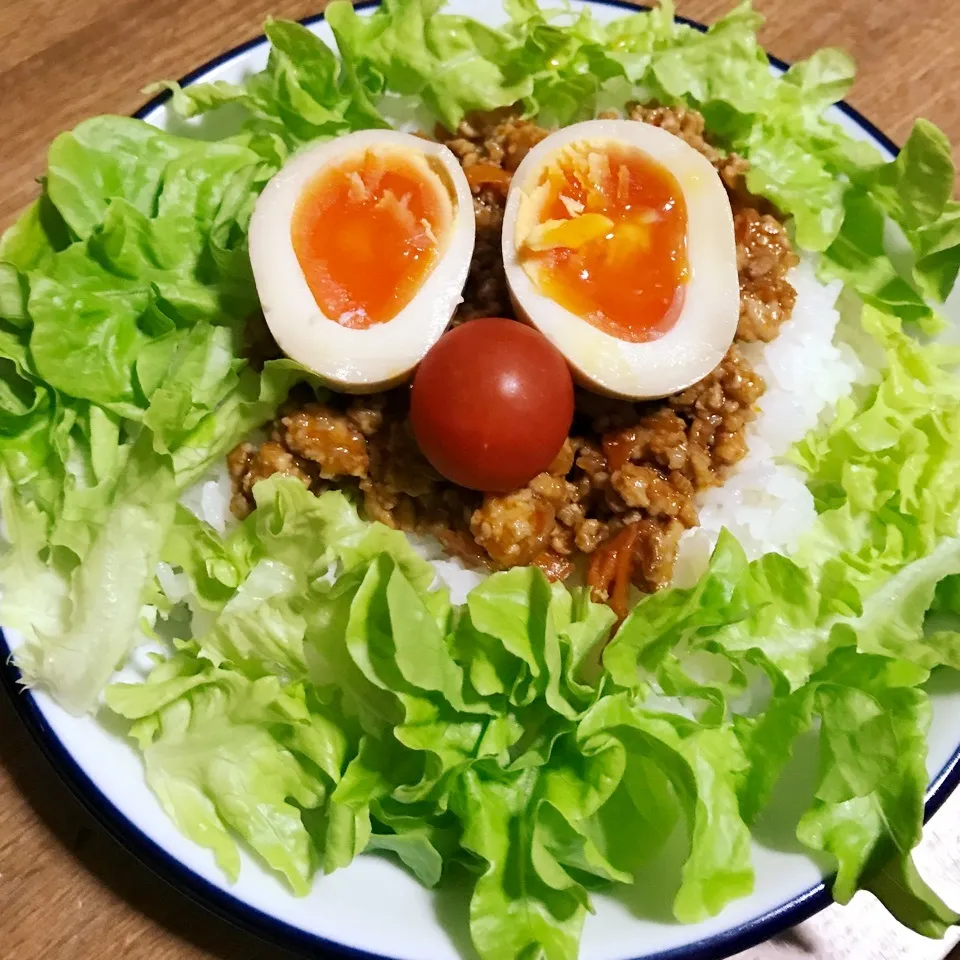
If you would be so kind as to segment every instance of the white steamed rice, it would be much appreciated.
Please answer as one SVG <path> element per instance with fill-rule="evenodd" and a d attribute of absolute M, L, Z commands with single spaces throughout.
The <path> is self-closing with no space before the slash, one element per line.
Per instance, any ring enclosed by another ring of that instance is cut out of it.
<path fill-rule="evenodd" d="M 781 461 L 785 453 L 828 415 L 864 373 L 862 364 L 851 348 L 836 337 L 840 315 L 836 305 L 843 283 L 819 283 L 812 262 L 806 258 L 788 276 L 798 295 L 791 319 L 783 325 L 778 338 L 769 344 L 746 344 L 744 353 L 766 382 L 766 391 L 759 401 L 760 414 L 747 429 L 748 453 L 722 486 L 708 490 L 699 497 L 700 526 L 687 532 L 682 539 L 673 583 L 685 587 L 696 581 L 704 569 L 722 528 L 726 527 L 741 544 L 751 560 L 767 552 L 791 553 L 803 533 L 811 527 L 816 517 L 812 495 L 805 485 L 802 470 Z"/>

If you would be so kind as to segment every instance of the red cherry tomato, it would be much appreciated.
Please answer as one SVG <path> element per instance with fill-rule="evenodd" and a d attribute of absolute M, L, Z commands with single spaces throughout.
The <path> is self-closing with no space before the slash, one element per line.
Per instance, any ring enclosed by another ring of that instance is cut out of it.
<path fill-rule="evenodd" d="M 567 437 L 573 416 L 573 384 L 567 364 L 557 349 L 540 332 L 519 322 L 500 318 L 472 320 L 446 333 L 421 361 L 412 386 L 410 420 L 418 445 L 435 469 L 448 479 L 464 487 L 487 492 L 506 492 L 523 486 L 552 463 Z"/>

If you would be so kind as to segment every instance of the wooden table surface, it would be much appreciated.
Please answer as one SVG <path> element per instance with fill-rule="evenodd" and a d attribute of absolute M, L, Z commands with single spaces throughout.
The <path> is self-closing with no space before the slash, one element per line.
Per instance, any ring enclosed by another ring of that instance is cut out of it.
<path fill-rule="evenodd" d="M 35 748 L 5 697 L 0 693 L 0 960 L 210 960 L 287 960 L 283 952 L 250 939 L 212 917 L 161 882 L 109 837 L 80 807 Z M 266 14 L 298 18 L 317 12 L 325 4 L 313 0 L 1 0 L 0 17 L 0 229 L 36 194 L 35 179 L 43 174 L 45 146 L 60 131 L 95 113 L 130 113 L 144 101 L 140 89 L 154 78 L 179 76 L 218 53 L 256 34 Z M 960 159 L 960 74 L 954 69 L 960 44 L 960 19 L 946 0 L 754 0 L 769 21 L 763 36 L 768 49 L 787 60 L 801 58 L 822 45 L 840 45 L 856 55 L 861 76 L 849 100 L 896 140 L 903 141 L 915 116 L 927 117 L 946 131 Z M 802 934 L 751 956 L 804 956 L 832 960 L 848 953 L 827 934 L 817 940 Z M 944 952 L 915 940 L 887 940 L 878 946 L 852 950 L 855 958 L 930 960 Z M 729 6 L 728 0 L 678 0 L 680 14 L 710 22 Z M 955 849 L 960 803 L 946 833 Z M 858 922 L 866 935 L 876 922 L 866 917 Z"/>

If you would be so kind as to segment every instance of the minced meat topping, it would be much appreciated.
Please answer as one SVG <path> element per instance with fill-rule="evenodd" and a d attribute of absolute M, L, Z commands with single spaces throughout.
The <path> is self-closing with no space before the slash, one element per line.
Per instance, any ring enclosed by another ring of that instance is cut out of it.
<path fill-rule="evenodd" d="M 252 487 L 257 480 L 275 473 L 293 476 L 317 493 L 333 487 L 355 486 L 369 518 L 396 528 L 435 536 L 448 552 L 470 565 L 501 569 L 534 563 L 555 581 L 569 577 L 581 557 L 587 557 L 587 580 L 596 599 L 606 601 L 623 615 L 630 583 L 650 593 L 670 582 L 681 533 L 697 524 L 696 494 L 723 482 L 726 472 L 747 454 L 746 429 L 765 386 L 737 344 L 772 340 L 793 310 L 796 294 L 786 275 L 798 261 L 777 211 L 746 188 L 747 162 L 708 143 L 701 114 L 681 107 L 629 106 L 629 118 L 658 125 L 689 143 L 712 162 L 726 186 L 733 210 L 741 295 L 737 338 L 718 367 L 700 382 L 659 402 L 631 403 L 578 390 L 572 431 L 549 470 L 511 494 L 481 495 L 440 478 L 419 451 L 408 423 L 408 387 L 357 398 L 334 396 L 324 404 L 293 395 L 259 448 L 243 443 L 227 459 L 234 486 L 231 508 L 239 518 L 253 510 Z M 513 316 L 499 245 L 509 179 L 524 157 L 549 131 L 502 109 L 466 120 L 453 135 L 441 129 L 435 135 L 458 156 L 473 190 L 477 230 L 475 252 L 455 324 L 486 316 Z"/>

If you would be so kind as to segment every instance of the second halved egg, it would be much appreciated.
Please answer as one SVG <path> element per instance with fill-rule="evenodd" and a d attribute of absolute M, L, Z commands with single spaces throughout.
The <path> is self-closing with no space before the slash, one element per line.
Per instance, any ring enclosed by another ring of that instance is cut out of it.
<path fill-rule="evenodd" d="M 725 188 L 710 162 L 681 139 L 657 127 L 630 120 L 597 120 L 566 126 L 543 140 L 528 154 L 513 177 L 504 218 L 502 249 L 508 283 L 518 315 L 539 329 L 562 352 L 583 385 L 598 392 L 631 399 L 656 398 L 679 391 L 707 375 L 719 363 L 734 338 L 739 314 L 739 288 L 732 214 Z"/>
<path fill-rule="evenodd" d="M 475 224 L 470 188 L 455 156 L 442 145 L 396 131 L 370 129 L 317 145 L 294 157 L 267 185 L 256 204 L 249 235 L 251 264 L 266 322 L 281 349 L 338 390 L 358 393 L 372 392 L 403 381 L 445 330 L 460 300 L 474 248 Z"/>

